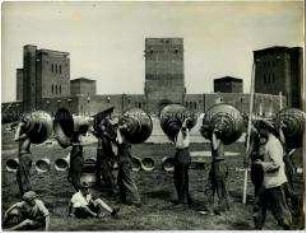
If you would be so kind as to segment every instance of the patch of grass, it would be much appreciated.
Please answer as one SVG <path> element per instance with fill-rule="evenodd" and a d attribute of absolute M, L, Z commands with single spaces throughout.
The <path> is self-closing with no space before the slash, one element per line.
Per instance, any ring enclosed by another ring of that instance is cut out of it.
<path fill-rule="evenodd" d="M 81 220 L 67 217 L 68 213 L 68 204 L 74 190 L 67 180 L 67 172 L 57 172 L 53 167 L 49 173 L 39 174 L 33 170 L 32 181 L 33 186 L 51 212 L 51 223 L 50 230 L 55 231 L 65 230 L 70 231 L 135 230 L 243 230 L 253 229 L 252 214 L 252 208 L 253 186 L 249 182 L 248 191 L 248 205 L 241 204 L 243 179 L 243 172 L 238 171 L 234 168 L 242 168 L 242 156 L 225 158 L 229 169 L 228 188 L 231 201 L 230 210 L 220 215 L 201 215 L 197 210 L 211 210 L 212 204 L 205 194 L 204 189 L 208 182 L 208 175 L 210 158 L 203 158 L 206 166 L 201 169 L 190 169 L 190 192 L 194 203 L 191 209 L 183 210 L 174 209 L 172 202 L 176 197 L 172 173 L 167 173 L 161 169 L 161 161 L 164 156 L 174 156 L 175 150 L 172 144 L 141 144 L 132 146 L 133 153 L 141 158 L 150 157 L 155 160 L 156 168 L 151 172 L 140 171 L 134 174 L 137 185 L 139 189 L 143 204 L 141 208 L 123 205 L 119 214 L 121 219 L 89 219 Z M 2 210 L 6 209 L 12 204 L 20 199 L 15 174 L 6 172 L 2 167 Z M 55 159 L 63 157 L 69 153 L 69 149 L 62 149 L 57 145 L 37 145 L 32 147 L 32 156 L 34 161 L 43 158 L 49 158 L 54 165 Z M 14 133 L 9 134 L 3 134 L 2 166 L 8 158 L 17 157 L 13 149 L 17 152 L 17 145 L 12 139 Z M 84 146 L 85 158 L 95 157 L 97 144 Z M 272 217 L 268 215 L 264 229 L 280 229 Z M 196 144 L 192 143 L 190 149 L 192 151 L 209 150 L 210 146 L 206 143 Z M 244 153 L 244 144 L 237 143 L 226 147 L 227 150 Z M 102 193 L 108 203 L 112 206 L 117 207 L 121 206 L 114 197 L 108 197 Z"/>

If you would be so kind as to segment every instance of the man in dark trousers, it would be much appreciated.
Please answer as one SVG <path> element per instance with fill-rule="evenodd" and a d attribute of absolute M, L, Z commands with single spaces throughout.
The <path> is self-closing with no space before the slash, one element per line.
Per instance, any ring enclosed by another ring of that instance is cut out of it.
<path fill-rule="evenodd" d="M 221 138 L 221 128 L 224 127 L 221 122 L 215 126 L 213 131 L 210 135 L 208 125 L 203 125 L 201 128 L 201 132 L 204 137 L 210 139 L 211 151 L 212 156 L 211 163 L 211 169 L 209 175 L 210 186 L 212 190 L 212 194 L 211 198 L 214 206 L 214 212 L 218 214 L 223 211 L 229 209 L 228 193 L 226 181 L 228 176 L 228 168 L 225 163 L 224 152 L 224 144 Z M 214 198 L 216 192 L 218 197 L 218 203 L 216 208 Z"/>
<path fill-rule="evenodd" d="M 227 186 L 226 182 L 228 175 L 228 168 L 225 162 L 224 153 L 224 144 L 220 137 L 220 132 L 221 134 L 220 128 L 223 126 L 216 126 L 213 132 L 212 133 L 211 146 L 212 156 L 212 160 L 210 174 L 210 178 L 213 190 L 213 196 L 215 192 L 217 192 L 218 200 L 218 205 L 216 209 L 215 207 L 215 212 L 217 212 L 224 211 L 229 209 L 228 196 Z"/>
<path fill-rule="evenodd" d="M 18 155 L 19 163 L 17 173 L 17 180 L 19 188 L 19 190 L 22 196 L 25 192 L 32 190 L 30 179 L 30 170 L 32 165 L 31 154 L 30 149 L 31 143 L 30 139 L 26 133 L 26 127 L 27 129 L 29 123 L 27 122 L 25 118 L 20 121 L 20 122 L 17 128 L 14 140 L 19 142 L 18 149 Z"/>
<path fill-rule="evenodd" d="M 300 200 L 298 192 L 298 187 L 299 180 L 298 182 L 299 176 L 298 178 L 297 168 L 293 160 L 293 156 L 292 155 L 295 151 L 295 149 L 290 149 L 287 144 L 286 139 L 284 132 L 285 131 L 287 126 L 286 124 L 282 122 L 279 128 L 279 138 L 283 146 L 284 150 L 284 155 L 283 159 L 285 164 L 285 171 L 288 181 L 284 186 L 285 191 L 288 199 L 289 199 L 290 208 L 291 210 L 294 223 L 297 224 L 301 225 L 304 223 L 299 223 L 300 214 L 302 207 L 302 200 Z"/>
<path fill-rule="evenodd" d="M 104 188 L 108 189 L 112 194 L 118 193 L 117 192 L 115 178 L 113 174 L 113 169 L 116 158 L 113 149 L 113 145 L 116 141 L 116 131 L 111 119 L 111 115 L 113 111 L 114 107 L 111 107 L 100 113 L 96 116 L 97 125 L 95 129 L 95 135 L 97 136 L 98 140 L 97 154 L 96 169 L 97 185 L 101 186 L 101 174 L 104 182 Z"/>
<path fill-rule="evenodd" d="M 283 229 L 288 230 L 291 228 L 292 220 L 291 214 L 287 202 L 285 194 L 284 186 L 287 182 L 287 178 L 285 172 L 285 165 L 283 160 L 284 150 L 280 141 L 277 137 L 278 134 L 274 128 L 273 124 L 265 120 L 258 120 L 254 125 L 260 136 L 259 142 L 260 144 L 259 153 L 263 153 L 263 160 L 259 159 L 253 161 L 253 164 L 262 168 L 263 172 L 263 182 L 258 194 L 258 201 L 254 202 L 253 217 L 256 229 L 261 229 L 264 225 L 267 210 L 269 209 L 278 223 Z"/>
<path fill-rule="evenodd" d="M 178 199 L 178 204 L 184 205 L 186 208 L 188 204 L 191 204 L 191 200 L 189 192 L 189 168 L 191 163 L 191 159 L 189 150 L 190 140 L 190 129 L 186 125 L 189 119 L 187 117 L 182 124 L 182 126 L 177 135 L 174 141 L 176 150 L 174 161 L 174 182 L 177 193 Z"/>
<path fill-rule="evenodd" d="M 119 189 L 121 201 L 127 204 L 132 204 L 138 207 L 141 206 L 141 202 L 138 189 L 134 180 L 132 176 L 132 165 L 131 146 L 126 140 L 124 136 L 120 131 L 126 129 L 126 124 L 120 126 L 119 126 L 118 125 L 117 132 L 118 154 L 119 163 L 118 182 Z"/>

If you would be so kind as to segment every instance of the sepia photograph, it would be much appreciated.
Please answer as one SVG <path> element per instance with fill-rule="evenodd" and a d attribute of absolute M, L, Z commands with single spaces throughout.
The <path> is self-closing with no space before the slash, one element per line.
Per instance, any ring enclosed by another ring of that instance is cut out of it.
<path fill-rule="evenodd" d="M 305 230 L 305 168 L 306 84 L 303 69 L 305 64 L 304 45 L 305 0 L 293 1 L 224 0 L 220 1 L 2 1 L 1 10 L 1 231 L 107 231 L 266 230 Z"/>

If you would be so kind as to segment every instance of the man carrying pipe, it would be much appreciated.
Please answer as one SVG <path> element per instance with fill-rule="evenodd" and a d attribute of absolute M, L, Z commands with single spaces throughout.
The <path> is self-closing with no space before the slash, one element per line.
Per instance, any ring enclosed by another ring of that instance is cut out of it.
<path fill-rule="evenodd" d="M 191 160 L 189 149 L 190 141 L 190 130 L 187 126 L 189 119 L 190 118 L 186 118 L 182 124 L 182 126 L 177 135 L 174 141 L 176 150 L 174 161 L 174 174 L 173 178 L 178 198 L 178 204 L 186 207 L 191 204 L 191 200 L 189 192 L 189 171 Z"/>
<path fill-rule="evenodd" d="M 117 139 L 118 147 L 119 169 L 117 181 L 118 183 L 121 201 L 127 204 L 131 204 L 136 206 L 139 207 L 141 206 L 141 202 L 138 189 L 134 180 L 132 176 L 132 165 L 131 146 L 126 140 L 124 136 L 121 132 L 121 130 L 123 130 L 127 128 L 127 124 L 122 124 L 124 125 L 119 125 L 117 128 Z"/>
<path fill-rule="evenodd" d="M 97 136 L 98 140 L 97 154 L 96 169 L 97 185 L 101 185 L 101 174 L 105 185 L 108 190 L 113 194 L 117 193 L 115 179 L 112 172 L 115 160 L 115 156 L 114 152 L 112 148 L 112 143 L 115 143 L 116 137 L 116 131 L 111 121 L 111 115 L 113 111 L 114 107 L 112 107 L 102 112 L 100 112 L 98 118 L 103 118 L 97 120 L 101 122 L 99 122 L 96 129 L 95 134 Z"/>
<path fill-rule="evenodd" d="M 227 186 L 226 182 L 228 175 L 228 168 L 224 161 L 225 160 L 224 155 L 224 144 L 220 137 L 221 130 L 220 129 L 222 128 L 221 124 L 216 126 L 212 133 L 211 144 L 212 157 L 211 168 L 209 175 L 211 183 L 213 194 L 217 193 L 218 199 L 218 205 L 216 209 L 215 207 L 215 212 L 217 212 L 224 211 L 229 209 L 228 196 Z"/>
<path fill-rule="evenodd" d="M 48 209 L 46 208 L 44 204 L 41 200 L 37 199 L 37 194 L 33 191 L 29 191 L 23 194 L 23 201 L 16 203 L 9 208 L 4 214 L 4 220 L 3 218 L 4 225 L 10 225 L 13 221 L 14 225 L 9 227 L 9 230 L 15 231 L 18 230 L 43 230 L 48 231 L 49 229 L 50 218 Z"/>
<path fill-rule="evenodd" d="M 212 198 L 215 213 L 220 214 L 220 212 L 224 211 L 229 209 L 229 205 L 228 196 L 227 186 L 226 182 L 228 174 L 228 168 L 224 161 L 225 161 L 224 154 L 224 144 L 221 138 L 221 129 L 226 126 L 221 122 L 214 127 L 213 131 L 209 137 L 208 132 L 207 126 L 203 125 L 201 129 L 201 134 L 210 139 L 211 151 L 212 157 L 211 164 L 211 168 L 209 174 L 209 178 L 210 184 L 212 191 L 212 195 L 211 200 Z M 215 205 L 214 197 L 217 192 L 218 203 L 216 208 Z"/>
<path fill-rule="evenodd" d="M 15 135 L 14 141 L 18 141 L 18 154 L 19 162 L 17 171 L 16 175 L 17 181 L 19 188 L 20 194 L 22 195 L 26 192 L 31 190 L 32 188 L 30 180 L 30 171 L 32 164 L 30 148 L 31 144 L 31 140 L 30 139 L 26 133 L 26 128 L 28 127 L 28 123 L 25 118 L 23 118 L 18 125 Z"/>

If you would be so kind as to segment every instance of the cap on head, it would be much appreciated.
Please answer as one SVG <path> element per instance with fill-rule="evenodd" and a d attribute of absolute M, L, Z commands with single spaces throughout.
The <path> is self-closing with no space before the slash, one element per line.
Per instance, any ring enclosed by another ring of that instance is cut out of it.
<path fill-rule="evenodd" d="M 84 189 L 88 189 L 90 187 L 89 183 L 84 181 L 83 183 L 82 181 L 81 188 Z"/>
<path fill-rule="evenodd" d="M 254 125 L 256 129 L 266 129 L 270 131 L 275 131 L 275 128 L 272 122 L 269 121 L 264 119 L 259 119 L 261 120 L 256 121 Z"/>
<path fill-rule="evenodd" d="M 29 191 L 25 193 L 24 192 L 23 199 L 24 201 L 29 202 L 36 198 L 37 196 L 37 194 L 33 191 Z"/>

